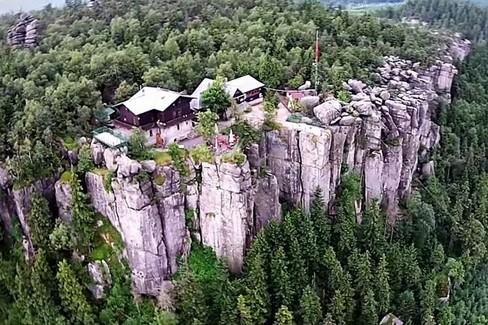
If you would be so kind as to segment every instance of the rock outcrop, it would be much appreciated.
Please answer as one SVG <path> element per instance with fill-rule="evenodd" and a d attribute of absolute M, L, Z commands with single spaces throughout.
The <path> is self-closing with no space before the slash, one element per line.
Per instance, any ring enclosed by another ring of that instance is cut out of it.
<path fill-rule="evenodd" d="M 37 46 L 39 37 L 38 33 L 39 21 L 31 15 L 27 13 L 21 13 L 16 24 L 10 28 L 7 32 L 7 44 L 14 48 L 25 47 L 32 48 Z"/>
<path fill-rule="evenodd" d="M 444 61 L 437 60 L 431 67 L 424 68 L 418 63 L 390 56 L 384 58 L 384 64 L 377 69 L 376 78 L 378 82 L 375 87 L 371 87 L 360 81 L 350 80 L 344 84 L 345 89 L 353 93 L 350 103 L 344 103 L 329 97 L 323 103 L 311 108 L 319 124 L 301 123 L 284 122 L 279 131 L 268 132 L 265 137 L 265 149 L 260 152 L 271 174 L 277 178 L 281 199 L 301 205 L 308 210 L 312 194 L 318 187 L 322 190 L 325 200 L 332 205 L 342 166 L 356 171 L 361 177 L 366 204 L 375 198 L 382 202 L 393 222 L 398 212 L 398 202 L 410 192 L 414 173 L 434 174 L 434 165 L 430 162 L 427 166 L 419 165 L 419 161 L 429 161 L 429 152 L 438 145 L 440 139 L 439 126 L 433 122 L 440 102 L 450 100 L 450 89 L 457 70 L 453 64 L 454 60 L 465 56 L 465 42 L 459 40 L 463 45 L 451 46 L 456 51 L 453 55 L 443 54 Z"/>
<path fill-rule="evenodd" d="M 445 53 L 442 60 L 425 69 L 418 63 L 394 57 L 385 57 L 384 64 L 375 71 L 377 83 L 374 87 L 358 80 L 348 80 L 343 87 L 352 93 L 350 102 L 346 103 L 334 98 L 304 97 L 302 102 L 309 115 L 295 120 L 300 122 L 283 122 L 278 130 L 266 132 L 261 142 L 246 149 L 247 160 L 240 164 L 224 162 L 219 156 L 213 162 L 189 163 L 189 171 L 183 178 L 173 166 L 162 166 L 151 160 L 137 161 L 129 158 L 124 150 L 106 148 L 96 142 L 91 143 L 91 154 L 97 169 L 85 175 L 86 187 L 94 208 L 108 219 L 121 235 L 125 248 L 124 253 L 131 269 L 135 291 L 140 294 L 158 296 L 178 267 L 177 261 L 188 253 L 191 237 L 212 248 L 228 265 L 232 271 L 239 272 L 242 268 L 245 252 L 253 238 L 266 224 L 281 218 L 281 202 L 285 201 L 309 209 L 312 196 L 317 189 L 321 189 L 326 202 L 332 209 L 342 170 L 346 166 L 360 175 L 366 204 L 373 200 L 380 200 L 394 223 L 398 210 L 398 202 L 410 193 L 414 174 L 434 175 L 435 167 L 429 156 L 430 151 L 439 144 L 439 126 L 434 122 L 439 102 L 450 100 L 449 91 L 457 71 L 453 62 L 466 56 L 466 43 L 451 46 L 452 54 Z M 37 182 L 31 186 L 14 190 L 5 169 L 0 166 L 0 218 L 8 229 L 14 215 L 19 218 L 26 240 L 27 251 L 32 251 L 29 226 L 27 221 L 33 190 L 39 191 L 52 203 L 56 202 L 53 212 L 68 222 L 71 218 L 69 204 L 71 194 L 68 184 L 50 179 Z M 93 293 L 99 298 L 108 282 L 100 278 L 103 266 L 92 264 L 90 272 L 94 280 Z"/>
<path fill-rule="evenodd" d="M 113 169 L 113 179 L 106 181 L 111 172 L 101 173 L 88 172 L 86 176 L 86 184 L 94 208 L 109 219 L 112 224 L 120 233 L 124 242 L 127 258 L 132 271 L 132 275 L 136 291 L 141 294 L 157 296 L 163 281 L 167 280 L 177 269 L 177 259 L 187 254 L 189 247 L 189 235 L 185 226 L 184 195 L 180 189 L 180 178 L 178 173 L 170 167 L 157 167 L 152 174 L 141 170 L 141 164 L 136 161 L 130 159 L 123 154 L 108 151 L 116 151 L 111 149 L 106 149 L 104 155 L 110 161 L 106 164 Z M 114 161 L 112 157 L 120 157 Z"/>

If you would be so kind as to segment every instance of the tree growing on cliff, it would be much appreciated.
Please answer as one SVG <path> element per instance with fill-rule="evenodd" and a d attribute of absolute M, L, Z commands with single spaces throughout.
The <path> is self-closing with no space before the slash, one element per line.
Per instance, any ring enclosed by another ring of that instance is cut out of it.
<path fill-rule="evenodd" d="M 88 203 L 88 197 L 83 191 L 80 182 L 77 178 L 73 177 L 71 184 L 71 212 L 72 220 L 71 225 L 72 229 L 71 236 L 74 240 L 75 246 L 77 249 L 86 250 L 92 245 L 95 231 L 94 232 L 95 224 L 95 214 L 92 208 Z"/>
<path fill-rule="evenodd" d="M 43 197 L 37 192 L 34 192 L 32 199 L 32 208 L 29 214 L 28 219 L 32 237 L 33 244 L 37 247 L 47 249 L 49 245 L 49 235 L 54 227 L 54 223 L 53 218 L 50 213 L 48 204 L 47 200 Z"/>

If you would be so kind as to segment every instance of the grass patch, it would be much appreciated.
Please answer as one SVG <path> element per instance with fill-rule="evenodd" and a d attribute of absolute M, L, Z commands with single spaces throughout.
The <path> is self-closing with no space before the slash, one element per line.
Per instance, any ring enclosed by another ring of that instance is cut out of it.
<path fill-rule="evenodd" d="M 161 151 L 152 151 L 151 154 L 152 159 L 156 162 L 157 165 L 162 166 L 166 166 L 171 165 L 172 161 L 171 155 L 167 152 Z"/>
<path fill-rule="evenodd" d="M 190 155 L 193 160 L 197 163 L 205 162 L 212 163 L 214 160 L 214 156 L 213 154 L 207 145 L 203 144 L 201 144 L 196 147 L 190 151 Z"/>
<path fill-rule="evenodd" d="M 71 151 L 75 150 L 79 147 L 77 142 L 71 137 L 67 137 L 63 139 L 63 144 L 66 149 Z"/>
<path fill-rule="evenodd" d="M 154 179 L 154 183 L 159 186 L 163 186 L 166 180 L 165 176 L 163 175 L 157 175 Z"/>
<path fill-rule="evenodd" d="M 100 176 L 101 176 L 105 177 L 109 172 L 110 171 L 106 168 L 94 168 L 92 172 Z"/>
<path fill-rule="evenodd" d="M 103 224 L 99 227 L 96 230 L 93 243 L 93 249 L 90 255 L 91 259 L 95 260 L 116 261 L 118 252 L 122 250 L 123 246 L 122 238 L 118 231 L 114 228 L 108 219 L 98 214 L 97 217 L 97 223 L 102 222 Z"/>
<path fill-rule="evenodd" d="M 106 192 L 113 192 L 112 183 L 112 181 L 114 173 L 113 171 L 108 171 L 103 177 L 104 188 Z"/>
<path fill-rule="evenodd" d="M 61 176 L 60 181 L 63 183 L 70 183 L 73 179 L 74 174 L 70 171 L 65 171 Z"/>
<path fill-rule="evenodd" d="M 244 164 L 247 158 L 245 154 L 243 153 L 238 149 L 226 154 L 222 156 L 222 160 L 223 162 L 235 164 L 240 165 Z"/>

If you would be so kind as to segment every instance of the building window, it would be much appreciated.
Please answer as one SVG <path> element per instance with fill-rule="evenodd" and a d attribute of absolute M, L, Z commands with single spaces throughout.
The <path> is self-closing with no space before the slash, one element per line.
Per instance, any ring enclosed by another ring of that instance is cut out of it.
<path fill-rule="evenodd" d="M 177 124 L 177 130 L 180 130 L 180 124 Z"/>
<path fill-rule="evenodd" d="M 153 130 L 151 129 L 150 128 L 149 133 L 150 137 L 154 136 L 153 135 Z"/>

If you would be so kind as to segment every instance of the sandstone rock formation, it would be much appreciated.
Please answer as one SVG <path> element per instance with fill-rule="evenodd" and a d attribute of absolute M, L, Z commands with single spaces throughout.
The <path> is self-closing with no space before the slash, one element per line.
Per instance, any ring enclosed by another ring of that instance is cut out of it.
<path fill-rule="evenodd" d="M 31 15 L 27 13 L 21 13 L 17 22 L 17 23 L 8 30 L 7 35 L 7 44 L 14 48 L 25 47 L 32 48 L 38 46 L 38 37 L 39 39 L 38 30 L 39 24 L 38 20 Z"/>
<path fill-rule="evenodd" d="M 177 259 L 187 254 L 189 247 L 188 232 L 185 226 L 184 195 L 180 190 L 180 178 L 177 172 L 169 167 L 158 167 L 151 175 L 141 170 L 141 164 L 111 149 L 106 149 L 104 155 L 109 161 L 104 162 L 113 169 L 116 165 L 115 176 L 111 181 L 111 189 L 106 186 L 106 175 L 89 172 L 86 176 L 86 184 L 94 208 L 109 219 L 112 224 L 120 233 L 124 242 L 128 261 L 131 268 L 135 287 L 138 293 L 157 296 L 163 281 L 168 279 L 177 269 Z M 114 161 L 112 157 L 120 157 Z"/>
<path fill-rule="evenodd" d="M 384 64 L 376 70 L 377 83 L 373 88 L 360 81 L 350 80 L 343 85 L 354 94 L 348 104 L 330 97 L 319 103 L 320 98 L 311 96 L 303 101 L 309 115 L 301 119 L 299 123 L 283 122 L 280 129 L 267 132 L 260 143 L 246 149 L 247 160 L 241 165 L 223 162 L 217 156 L 214 162 L 197 164 L 189 161 L 190 173 L 183 178 L 172 166 L 161 166 L 151 160 L 139 162 L 129 158 L 124 150 L 109 149 L 94 141 L 91 146 L 92 160 L 100 168 L 85 175 L 87 190 L 94 208 L 108 219 L 120 233 L 125 245 L 125 254 L 131 268 L 135 291 L 141 294 L 157 296 L 177 269 L 177 259 L 188 254 L 191 229 L 193 238 L 212 248 L 236 273 L 241 270 L 245 252 L 254 236 L 268 223 L 281 217 L 281 202 L 285 201 L 309 208 L 311 198 L 318 187 L 322 190 L 325 200 L 332 208 L 344 165 L 360 174 L 366 203 L 374 199 L 380 200 L 394 222 L 399 201 L 410 192 L 415 172 L 431 175 L 436 171 L 428 153 L 439 143 L 439 127 L 433 122 L 439 102 L 450 99 L 449 90 L 457 70 L 451 63 L 467 54 L 463 44 L 452 46 L 454 53 L 446 52 L 442 60 L 427 68 L 417 63 L 395 57 L 385 57 Z M 32 191 L 39 190 L 51 203 L 58 202 L 53 212 L 69 222 L 70 189 L 67 184 L 50 180 L 41 181 L 32 186 L 14 190 L 5 169 L 0 166 L 0 216 L 7 229 L 15 215 L 19 218 L 26 240 L 26 245 L 31 251 L 30 234 L 27 218 L 30 208 Z M 101 283 L 97 280 L 93 292 L 99 297 Z M 93 277 L 98 279 L 97 272 L 93 272 Z"/>

